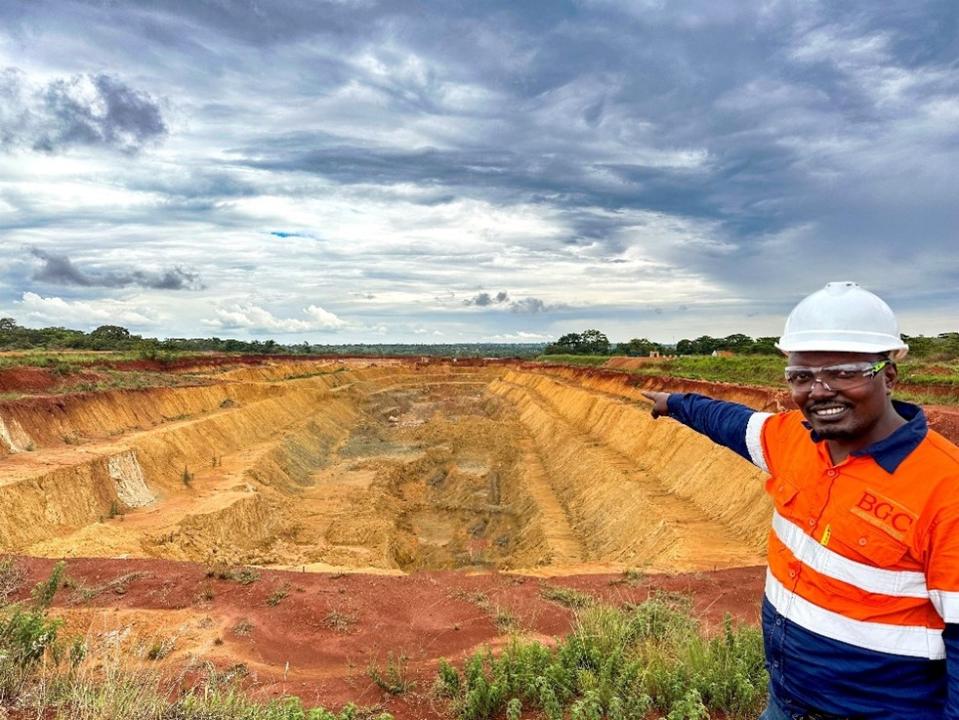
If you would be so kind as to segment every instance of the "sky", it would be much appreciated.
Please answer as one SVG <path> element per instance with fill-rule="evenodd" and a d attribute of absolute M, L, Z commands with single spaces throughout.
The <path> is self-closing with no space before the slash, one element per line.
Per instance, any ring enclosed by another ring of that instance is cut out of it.
<path fill-rule="evenodd" d="M 541 342 L 594 327 L 617 341 L 640 336 L 665 342 L 706 334 L 778 335 L 791 306 L 830 280 L 854 280 L 888 300 L 908 334 L 956 331 L 959 313 L 959 4 L 953 0 L 870 2 L 663 0 L 442 0 L 6 0 L 0 4 L 0 314 L 32 327 L 59 325 L 84 329 L 115 323 L 152 338 L 212 336 L 330 344 L 354 342 Z"/>

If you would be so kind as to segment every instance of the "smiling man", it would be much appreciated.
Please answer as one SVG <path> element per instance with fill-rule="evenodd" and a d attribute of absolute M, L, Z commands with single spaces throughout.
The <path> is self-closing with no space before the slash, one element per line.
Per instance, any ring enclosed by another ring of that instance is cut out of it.
<path fill-rule="evenodd" d="M 770 474 L 766 487 L 775 505 L 768 545 L 768 570 L 762 614 L 767 669 L 770 675 L 770 701 L 763 720 L 834 718 L 932 719 L 959 718 L 959 449 L 929 427 L 920 407 L 891 399 L 897 376 L 896 361 L 907 353 L 894 315 L 884 301 L 851 282 L 835 282 L 805 298 L 790 314 L 778 347 L 789 356 L 785 377 L 799 411 L 771 414 L 693 394 L 645 393 L 653 402 L 652 417 L 669 416 L 727 446 Z"/>

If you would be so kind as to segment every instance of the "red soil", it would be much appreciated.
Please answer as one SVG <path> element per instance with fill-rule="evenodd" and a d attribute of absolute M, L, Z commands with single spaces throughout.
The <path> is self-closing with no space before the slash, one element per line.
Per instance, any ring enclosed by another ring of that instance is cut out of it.
<path fill-rule="evenodd" d="M 42 368 L 23 366 L 0 370 L 0 392 L 41 392 L 52 388 L 59 382 L 60 378 L 50 371 Z"/>
<path fill-rule="evenodd" d="M 120 592 L 108 590 L 77 604 L 75 590 L 62 589 L 55 598 L 54 613 L 67 615 L 69 629 L 82 633 L 95 616 L 128 618 L 140 610 L 143 624 L 154 623 L 153 632 L 163 632 L 164 610 L 182 624 L 184 612 L 222 640 L 201 654 L 223 668 L 243 662 L 250 671 L 248 691 L 261 698 L 293 693 L 308 703 L 336 707 L 351 701 L 363 706 L 382 704 L 400 720 L 450 717 L 429 693 L 440 657 L 458 663 L 482 645 L 497 647 L 508 640 L 495 626 L 490 608 L 510 613 L 527 633 L 548 643 L 569 631 L 572 612 L 540 596 L 545 584 L 574 588 L 615 604 L 640 602 L 657 590 L 690 594 L 694 612 L 708 629 L 718 629 L 726 612 L 740 622 L 757 625 L 765 571 L 758 567 L 689 574 L 642 576 L 627 583 L 623 575 L 584 575 L 545 579 L 516 575 L 427 572 L 404 576 L 305 573 L 261 570 L 259 579 L 249 585 L 207 577 L 204 566 L 169 561 L 80 559 L 68 561 L 67 573 L 73 587 L 97 587 L 130 573 L 143 573 L 129 581 Z M 406 676 L 416 683 L 414 690 L 395 698 L 381 691 L 366 673 L 372 662 L 384 666 L 389 655 L 409 657 Z M 22 557 L 29 587 L 47 577 L 53 564 L 51 560 Z M 331 611 L 353 620 L 344 633 L 328 626 Z M 253 628 L 239 637 L 233 630 L 242 618 Z M 274 606 L 267 603 L 270 595 L 282 589 L 289 593 Z"/>

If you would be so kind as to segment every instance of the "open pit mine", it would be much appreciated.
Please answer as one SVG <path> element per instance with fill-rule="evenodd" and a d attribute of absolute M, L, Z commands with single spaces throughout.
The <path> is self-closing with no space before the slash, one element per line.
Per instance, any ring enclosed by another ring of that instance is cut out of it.
<path fill-rule="evenodd" d="M 511 363 L 378 361 L 276 363 L 223 371 L 211 367 L 199 385 L 33 398 L 5 403 L 0 412 L 0 544 L 5 552 L 38 557 L 147 558 L 318 571 L 511 570 L 581 572 L 630 567 L 653 571 L 708 570 L 759 564 L 770 512 L 758 470 L 674 422 L 652 422 L 635 377 Z"/>

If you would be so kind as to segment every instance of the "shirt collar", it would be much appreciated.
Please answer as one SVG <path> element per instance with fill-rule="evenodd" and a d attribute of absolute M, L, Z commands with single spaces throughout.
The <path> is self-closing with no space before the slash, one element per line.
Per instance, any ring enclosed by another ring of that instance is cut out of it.
<path fill-rule="evenodd" d="M 921 408 L 914 404 L 893 400 L 893 405 L 898 414 L 908 422 L 886 437 L 860 450 L 852 452 L 853 456 L 871 456 L 886 472 L 893 474 L 909 454 L 913 452 L 926 437 L 928 430 L 926 418 Z M 803 420 L 803 425 L 809 430 L 812 440 L 818 443 L 821 439 L 808 422 Z"/>

